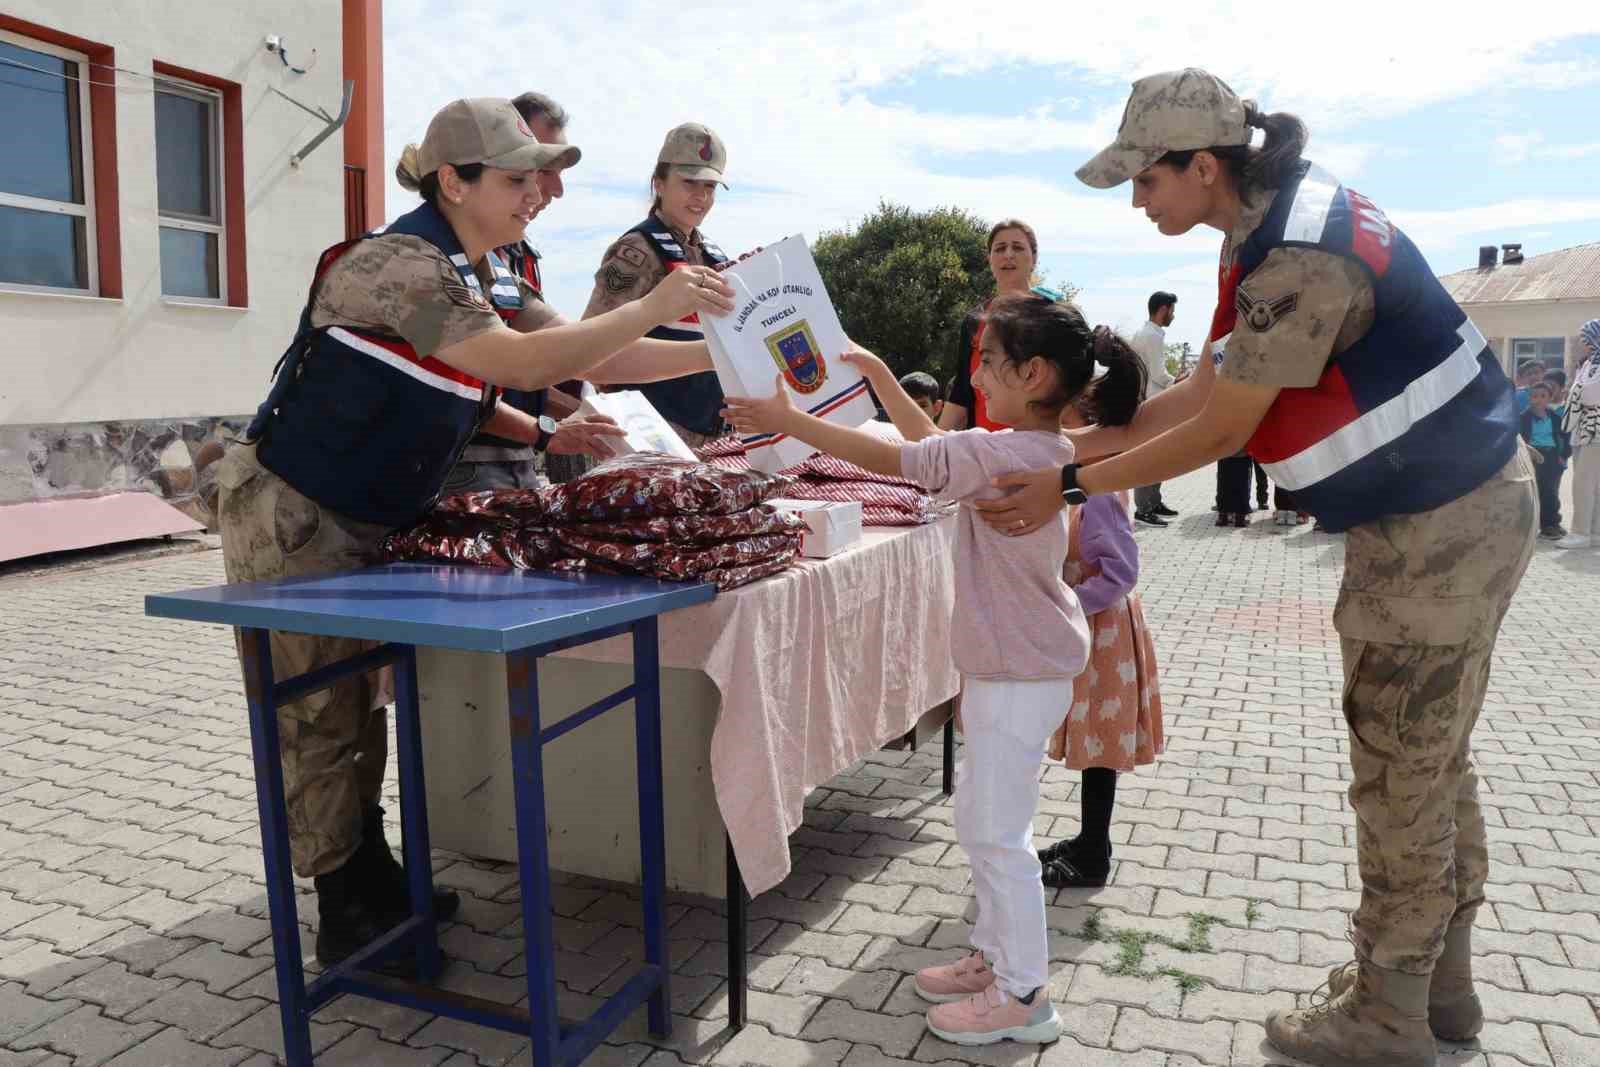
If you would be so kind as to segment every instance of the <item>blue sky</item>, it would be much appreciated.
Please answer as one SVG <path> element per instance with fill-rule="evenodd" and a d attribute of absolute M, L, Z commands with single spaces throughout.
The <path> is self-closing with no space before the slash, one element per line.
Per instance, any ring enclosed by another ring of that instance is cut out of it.
<path fill-rule="evenodd" d="M 1131 331 L 1143 320 L 1145 299 L 1157 287 L 1179 293 L 1179 317 L 1168 339 L 1200 342 L 1210 316 L 1219 235 L 1207 229 L 1164 239 L 1128 203 L 1128 190 L 1096 191 L 1077 183 L 1072 170 L 1112 137 L 1133 78 L 1184 65 L 1205 66 L 1269 109 L 1300 113 L 1312 130 L 1311 156 L 1382 206 L 1415 239 L 1440 274 L 1474 265 L 1479 244 L 1521 242 L 1527 255 L 1600 239 L 1600 3 L 1548 0 L 1506 4 L 1346 2 L 1331 16 L 1300 22 L 1280 3 L 1192 3 L 1146 16 L 1056 8 L 976 9 L 970 2 L 886 4 L 824 0 L 801 5 L 608 3 L 583 7 L 483 1 L 469 9 L 422 0 L 386 3 L 386 139 L 390 156 L 422 133 L 432 112 L 453 97 L 545 90 L 573 112 L 569 138 L 585 150 L 564 197 L 537 219 L 529 236 L 545 254 L 549 299 L 569 317 L 581 314 L 605 245 L 644 216 L 648 175 L 666 129 L 698 120 L 717 130 L 729 147 L 729 185 L 704 229 L 729 251 L 851 224 L 884 198 L 918 208 L 955 204 L 987 218 L 1022 216 L 1041 233 L 1040 267 L 1050 279 L 1076 284 L 1089 318 Z M 406 211 L 416 200 L 390 184 L 388 214 Z"/>

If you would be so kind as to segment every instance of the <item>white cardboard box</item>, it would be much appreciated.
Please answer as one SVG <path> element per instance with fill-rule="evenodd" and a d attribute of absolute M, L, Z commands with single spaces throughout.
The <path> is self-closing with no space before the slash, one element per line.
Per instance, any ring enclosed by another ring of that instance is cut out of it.
<path fill-rule="evenodd" d="M 875 407 L 862 375 L 839 358 L 849 344 L 804 237 L 791 236 L 724 270 L 721 277 L 735 290 L 736 310 L 725 316 L 702 316 L 706 340 L 725 395 L 764 397 L 773 395 L 780 374 L 794 406 L 826 420 L 856 428 L 874 417 Z M 761 434 L 743 437 L 752 467 L 770 474 L 802 461 L 816 450 L 803 442 L 784 435 Z"/>
<path fill-rule="evenodd" d="M 643 393 L 636 390 L 622 390 L 608 393 L 595 393 L 585 396 L 577 411 L 579 415 L 604 415 L 611 418 L 627 432 L 621 441 L 613 437 L 604 439 L 615 456 L 643 452 L 659 452 L 695 462 L 699 458 L 650 403 Z"/>
<path fill-rule="evenodd" d="M 802 500 L 778 498 L 765 502 L 779 510 L 799 515 L 807 523 L 807 531 L 802 535 L 801 554 L 811 558 L 826 558 L 852 547 L 861 542 L 863 525 L 863 512 L 861 501 L 838 502 Z"/>

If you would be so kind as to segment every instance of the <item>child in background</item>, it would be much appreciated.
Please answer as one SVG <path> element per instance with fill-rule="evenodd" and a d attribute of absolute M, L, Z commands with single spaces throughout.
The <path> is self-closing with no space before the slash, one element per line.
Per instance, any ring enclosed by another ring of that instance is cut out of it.
<path fill-rule="evenodd" d="M 878 473 L 904 477 L 961 506 L 958 518 L 952 651 L 963 680 L 964 753 L 955 800 L 956 834 L 971 863 L 977 918 L 971 937 L 975 950 L 957 962 L 925 968 L 915 977 L 916 990 L 933 1003 L 926 1024 L 941 1039 L 965 1045 L 989 1044 L 1004 1039 L 1045 1043 L 1058 1037 L 1061 1023 L 1048 994 L 1048 948 L 1039 862 L 1031 841 L 1039 791 L 1039 765 L 1089 655 L 1089 631 L 1081 607 L 1061 575 L 1067 551 L 1067 518 L 1062 514 L 1026 536 L 1008 537 L 979 520 L 972 501 L 1003 495 L 990 484 L 994 476 L 1070 463 L 1074 449 L 1059 425 L 1063 408 L 1077 401 L 1103 421 L 1127 422 L 1143 394 L 1144 368 L 1137 355 L 1108 329 L 1090 330 L 1077 308 L 1031 294 L 1016 294 L 991 303 L 972 383 L 993 418 L 1012 430 L 941 432 L 870 353 L 847 354 L 879 395 L 907 441 L 895 442 L 821 420 L 794 408 L 781 378 L 775 396 L 761 399 L 729 397 L 727 416 L 740 433 L 784 433 Z M 1096 361 L 1109 369 L 1094 379 Z"/>
<path fill-rule="evenodd" d="M 1071 509 L 1069 547 L 1064 575 L 1089 619 L 1093 647 L 1087 669 L 1074 681 L 1071 707 L 1049 743 L 1048 755 L 1081 772 L 1079 834 L 1040 851 L 1043 885 L 1052 888 L 1095 888 L 1107 884 L 1112 853 L 1110 830 L 1118 774 L 1152 762 L 1165 746 L 1155 652 L 1135 588 L 1139 575 L 1139 551 L 1128 509 L 1127 493 L 1098 495 Z M 1088 423 L 1071 407 L 1061 423 L 1070 430 Z"/>
<path fill-rule="evenodd" d="M 1528 408 L 1520 414 L 1519 433 L 1533 451 L 1537 464 L 1535 469 L 1540 505 L 1540 537 L 1558 541 L 1568 533 L 1561 525 L 1559 486 L 1570 450 L 1567 435 L 1560 430 L 1565 409 L 1549 407 L 1553 396 L 1553 386 L 1541 380 L 1530 388 Z"/>
<path fill-rule="evenodd" d="M 899 384 L 925 414 L 936 424 L 944 405 L 943 392 L 937 380 L 927 373 L 918 371 L 909 373 L 899 379 Z"/>

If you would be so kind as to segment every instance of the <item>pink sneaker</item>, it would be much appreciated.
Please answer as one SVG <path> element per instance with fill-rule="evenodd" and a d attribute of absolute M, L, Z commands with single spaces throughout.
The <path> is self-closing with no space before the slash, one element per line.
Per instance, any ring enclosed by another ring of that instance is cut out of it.
<path fill-rule="evenodd" d="M 938 1004 L 962 1000 L 989 987 L 994 981 L 994 974 L 981 951 L 975 951 L 970 955 L 950 964 L 930 966 L 916 973 L 914 982 L 917 993 L 925 1000 Z"/>
<path fill-rule="evenodd" d="M 1007 994 L 995 983 L 961 1001 L 938 1004 L 927 1012 L 927 1027 L 936 1036 L 948 1042 L 963 1045 L 987 1045 L 1006 1039 L 1026 1043 L 1050 1043 L 1060 1036 L 1061 1022 L 1045 988 L 1038 990 L 1031 1005 Z"/>

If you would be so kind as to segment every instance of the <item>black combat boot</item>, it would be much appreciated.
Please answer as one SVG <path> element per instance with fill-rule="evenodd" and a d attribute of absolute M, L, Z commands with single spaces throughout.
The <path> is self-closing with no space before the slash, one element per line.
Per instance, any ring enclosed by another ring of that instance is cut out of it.
<path fill-rule="evenodd" d="M 367 878 L 358 852 L 338 869 L 314 878 L 318 904 L 319 921 L 315 947 L 317 960 L 325 967 L 334 967 L 396 925 L 398 919 L 380 912 L 366 900 L 363 890 Z"/>
<path fill-rule="evenodd" d="M 385 810 L 380 806 L 374 805 L 364 811 L 361 844 L 352 862 L 360 863 L 365 871 L 365 891 L 371 904 L 386 915 L 408 916 L 411 910 L 409 888 L 405 869 L 392 853 L 385 837 L 382 818 Z M 461 898 L 455 891 L 436 887 L 433 892 L 433 911 L 438 922 L 448 920 L 458 912 Z"/>

